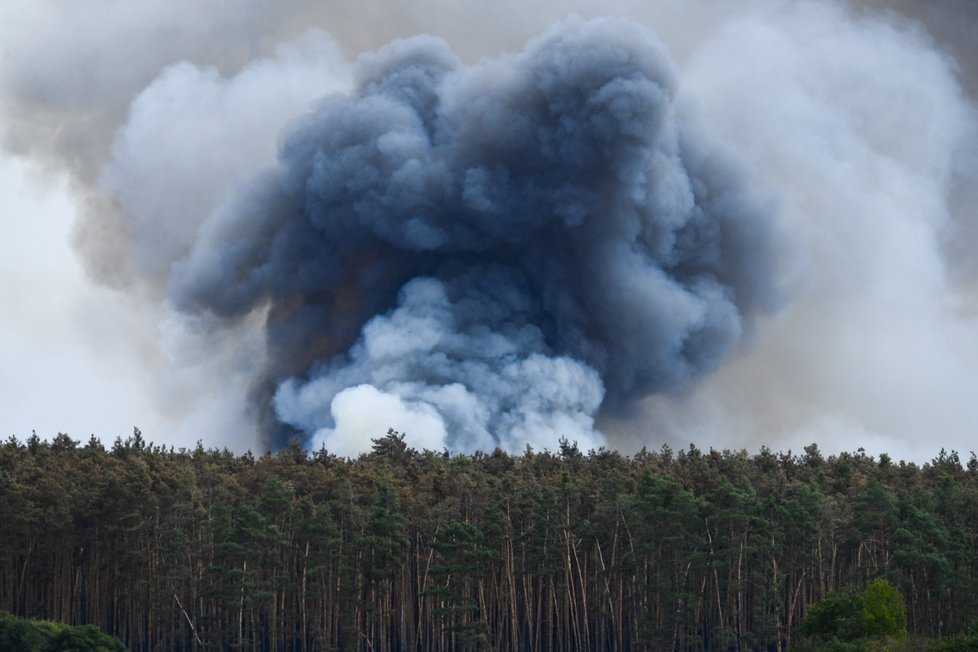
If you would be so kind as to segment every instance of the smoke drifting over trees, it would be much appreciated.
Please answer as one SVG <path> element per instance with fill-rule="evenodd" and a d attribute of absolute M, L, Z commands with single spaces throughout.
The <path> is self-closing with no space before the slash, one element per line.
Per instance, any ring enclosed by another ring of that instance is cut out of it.
<path fill-rule="evenodd" d="M 978 359 L 970 258 L 976 153 L 973 110 L 956 77 L 974 78 L 966 47 L 935 42 L 913 21 L 871 3 L 644 3 L 642 7 L 575 5 L 579 19 L 541 3 L 531 15 L 505 4 L 473 34 L 471 9 L 424 1 L 408 15 L 369 1 L 352 10 L 293 1 L 271 7 L 252 2 L 218 11 L 184 3 L 123 15 L 34 3 L 12 12 L 0 90 L 4 145 L 50 170 L 68 171 L 80 210 L 75 243 L 92 276 L 138 298 L 161 333 L 157 364 L 147 384 L 191 431 L 243 449 L 258 441 L 241 430 L 247 422 L 273 446 L 296 433 L 339 452 L 354 453 L 390 425 L 405 431 L 417 446 L 460 448 L 554 446 L 561 434 L 589 446 L 636 448 L 649 440 L 798 447 L 818 437 L 829 450 L 859 442 L 913 456 L 913 437 L 933 431 L 959 442 L 971 431 L 965 407 L 976 389 L 970 370 Z M 936 8 L 920 14 L 937 37 L 956 34 L 946 13 Z M 47 36 L 44 49 L 25 36 L 28 24 Z M 66 73 L 79 60 L 90 73 L 82 78 Z M 590 20 L 610 10 L 627 18 Z"/>

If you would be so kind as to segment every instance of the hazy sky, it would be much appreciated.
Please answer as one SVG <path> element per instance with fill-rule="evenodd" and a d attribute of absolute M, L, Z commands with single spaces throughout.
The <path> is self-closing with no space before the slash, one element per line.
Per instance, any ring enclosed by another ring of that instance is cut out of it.
<path fill-rule="evenodd" d="M 0 162 L 0 194 L 6 235 L 0 244 L 0 290 L 4 307 L 3 327 L 0 348 L 3 372 L 0 376 L 5 434 L 29 435 L 32 429 L 43 435 L 68 430 L 77 437 L 90 432 L 123 434 L 132 429 L 134 415 L 151 409 L 136 387 L 140 365 L 138 348 L 127 341 L 105 346 L 105 340 L 115 338 L 117 320 L 129 321 L 124 304 L 113 292 L 89 283 L 67 240 L 75 211 L 63 187 L 35 177 L 25 164 L 7 156 Z"/>
<path fill-rule="evenodd" d="M 0 241 L 0 434 L 116 438 L 139 426 L 149 439 L 170 444 L 261 448 L 257 425 L 247 409 L 249 379 L 265 354 L 256 313 L 230 330 L 211 331 L 207 323 L 177 316 L 164 298 L 170 265 L 185 254 L 205 219 L 263 165 L 273 162 L 282 131 L 326 94 L 350 89 L 357 54 L 380 47 L 393 38 L 426 32 L 443 37 L 466 63 L 520 49 L 526 40 L 566 16 L 568 3 L 474 3 L 422 0 L 407 7 L 379 1 L 358 3 L 356 8 L 317 2 L 249 0 L 107 3 L 12 0 L 0 6 L 0 213 L 4 234 Z M 943 447 L 965 453 L 976 447 L 973 408 L 978 394 L 978 320 L 975 315 L 978 154 L 973 106 L 976 9 L 968 0 L 925 3 L 893 2 L 702 2 L 574 2 L 573 11 L 585 17 L 619 14 L 652 28 L 668 48 L 677 72 L 679 103 L 738 164 L 769 206 L 785 264 L 777 270 L 786 295 L 778 310 L 757 320 L 740 346 L 715 373 L 681 391 L 648 398 L 629 420 L 598 418 L 609 445 L 632 451 L 643 445 L 794 449 L 815 441 L 826 451 L 865 449 L 925 461 Z"/>

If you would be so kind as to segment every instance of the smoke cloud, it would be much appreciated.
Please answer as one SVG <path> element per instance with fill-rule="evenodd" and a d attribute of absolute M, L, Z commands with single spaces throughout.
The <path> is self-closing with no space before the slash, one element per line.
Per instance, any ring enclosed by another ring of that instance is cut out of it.
<path fill-rule="evenodd" d="M 972 397 L 978 389 L 972 369 L 978 360 L 978 338 L 967 266 L 973 267 L 974 236 L 978 202 L 962 200 L 961 189 L 975 188 L 976 117 L 957 80 L 954 65 L 923 31 L 869 17 L 852 18 L 833 5 L 811 4 L 787 14 L 752 14 L 733 21 L 690 61 L 684 78 L 689 92 L 698 96 L 705 121 L 742 156 L 757 183 L 777 188 L 784 238 L 796 251 L 790 306 L 758 326 L 756 346 L 681 400 L 649 399 L 646 418 L 668 437 L 725 446 L 731 431 L 745 434 L 740 441 L 757 446 L 773 441 L 796 451 L 814 441 L 829 450 L 864 448 L 912 459 L 929 459 L 938 447 L 973 449 Z M 633 428 L 637 442 L 647 434 Z"/>
<path fill-rule="evenodd" d="M 567 3 L 503 3 L 479 19 L 467 4 L 420 0 L 407 10 L 373 0 L 345 6 L 303 0 L 145 3 L 132 12 L 16 0 L 0 8 L 0 131 L 4 148 L 52 175 L 66 175 L 79 214 L 72 239 L 90 277 L 123 291 L 131 319 L 98 323 L 100 347 L 135 341 L 147 374 L 137 382 L 167 417 L 159 437 L 245 447 L 278 446 L 298 433 L 312 446 L 354 455 L 390 426 L 406 432 L 413 446 L 451 449 L 554 447 L 559 437 L 632 451 L 646 444 L 794 448 L 816 441 L 827 451 L 861 446 L 913 458 L 970 445 L 978 336 L 975 328 L 978 152 L 971 99 L 978 77 L 973 38 L 978 15 L 965 0 L 917 4 L 901 0 L 595 3 L 579 0 L 566 20 Z"/>
<path fill-rule="evenodd" d="M 521 53 L 465 67 L 441 39 L 421 37 L 397 41 L 358 60 L 358 84 L 351 95 L 332 97 L 292 126 L 284 138 L 278 161 L 205 220 L 189 256 L 174 266 L 170 296 L 180 309 L 234 319 L 266 306 L 271 384 L 292 375 L 275 393 L 276 417 L 336 449 L 363 446 L 362 417 L 393 405 L 423 432 L 443 433 L 436 443 L 457 449 L 553 447 L 561 435 L 594 447 L 604 441 L 592 425 L 599 406 L 626 410 L 636 398 L 681 386 L 718 365 L 740 338 L 748 318 L 773 300 L 772 259 L 763 213 L 732 166 L 674 111 L 675 79 L 667 56 L 651 32 L 622 20 L 568 21 L 529 43 Z"/>

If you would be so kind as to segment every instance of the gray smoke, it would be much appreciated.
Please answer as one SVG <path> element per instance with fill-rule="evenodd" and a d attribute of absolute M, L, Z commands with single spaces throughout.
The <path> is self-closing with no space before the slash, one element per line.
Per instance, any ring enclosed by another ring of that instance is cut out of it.
<path fill-rule="evenodd" d="M 824 451 L 865 448 L 924 461 L 940 446 L 966 451 L 973 446 L 978 327 L 978 131 L 975 110 L 978 11 L 970 0 L 742 0 L 547 0 L 479 5 L 453 1 L 223 0 L 219 3 L 147 0 L 123 12 L 113 4 L 9 0 L 0 4 L 0 147 L 68 192 L 51 205 L 16 201 L 9 158 L 0 160 L 1 300 L 6 312 L 0 356 L 14 373 L 1 393 L 22 418 L 5 417 L 8 431 L 125 434 L 66 408 L 80 403 L 176 445 L 276 446 L 297 432 L 338 452 L 355 452 L 392 426 L 427 448 L 554 446 L 558 436 L 629 451 L 662 445 L 795 449 L 817 440 Z M 511 54 L 570 10 L 590 18 L 612 13 L 657 30 L 676 66 L 641 27 L 574 20 Z M 73 212 L 76 261 L 61 250 Z M 84 283 L 78 261 L 91 277 L 121 291 Z M 752 323 L 781 294 L 791 299 Z"/>
<path fill-rule="evenodd" d="M 359 450 L 389 409 L 410 422 L 401 426 L 430 447 L 522 449 L 526 443 L 552 446 L 561 435 L 591 446 L 603 442 L 592 426 L 599 408 L 626 412 L 637 398 L 680 387 L 717 366 L 739 341 L 752 314 L 774 302 L 773 259 L 766 232 L 766 215 L 725 156 L 703 141 L 674 107 L 675 79 L 666 52 L 649 31 L 625 21 L 573 19 L 532 40 L 521 53 L 465 67 L 440 38 L 401 39 L 358 60 L 356 90 L 328 98 L 287 130 L 277 164 L 266 169 L 207 218 L 188 256 L 174 266 L 169 295 L 179 309 L 233 321 L 264 308 L 270 359 L 258 392 L 273 392 L 276 418 L 340 451 Z"/>

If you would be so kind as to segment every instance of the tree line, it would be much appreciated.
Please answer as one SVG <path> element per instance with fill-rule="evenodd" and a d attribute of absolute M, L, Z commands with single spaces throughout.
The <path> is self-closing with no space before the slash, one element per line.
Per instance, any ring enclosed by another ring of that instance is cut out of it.
<path fill-rule="evenodd" d="M 557 451 L 494 452 L 469 455 L 412 450 L 394 430 L 373 441 L 372 451 L 353 460 L 298 446 L 260 456 L 203 448 L 175 450 L 146 442 L 139 431 L 106 449 L 94 436 L 84 445 L 61 433 L 52 440 L 9 438 L 0 448 L 0 612 L 98 627 L 135 650 L 594 650 L 783 650 L 797 644 L 805 612 L 828 595 L 885 580 L 902 594 L 910 637 L 939 640 L 967 632 L 978 613 L 978 461 L 973 454 L 965 465 L 953 451 L 920 466 L 856 452 L 824 457 L 813 443 L 800 454 L 668 448 L 627 456 L 605 449 L 585 453 L 565 440 Z"/>

